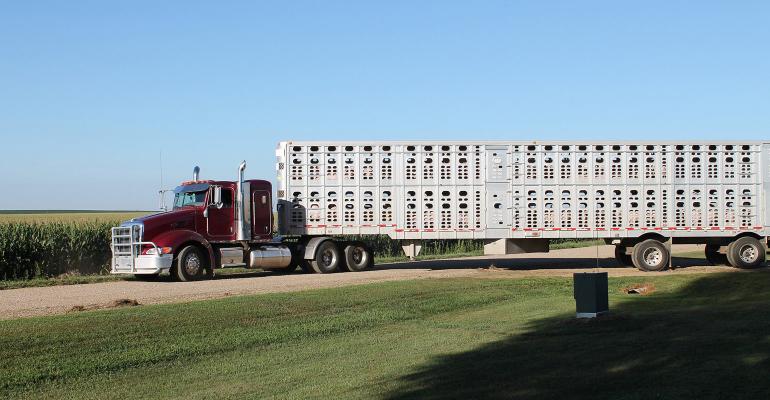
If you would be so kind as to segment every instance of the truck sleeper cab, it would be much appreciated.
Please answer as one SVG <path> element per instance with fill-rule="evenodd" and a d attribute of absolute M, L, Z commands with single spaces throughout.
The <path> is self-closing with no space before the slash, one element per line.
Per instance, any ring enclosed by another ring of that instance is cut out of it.
<path fill-rule="evenodd" d="M 261 180 L 243 180 L 244 162 L 239 169 L 239 180 L 235 182 L 199 180 L 197 166 L 192 181 L 184 182 L 174 190 L 173 210 L 130 220 L 112 229 L 112 257 L 111 274 L 132 274 L 142 280 L 152 280 L 163 274 L 169 274 L 176 280 L 187 281 L 213 277 L 215 268 L 232 267 L 258 268 L 280 272 L 291 272 L 302 266 L 304 270 L 325 273 L 344 269 L 361 270 L 371 267 L 373 260 L 372 252 L 361 243 L 350 243 L 329 238 L 303 238 L 288 240 L 273 237 L 272 189 L 270 182 Z M 350 262 L 341 266 L 345 254 L 349 254 Z M 310 259 L 305 260 L 305 253 L 309 254 Z"/>

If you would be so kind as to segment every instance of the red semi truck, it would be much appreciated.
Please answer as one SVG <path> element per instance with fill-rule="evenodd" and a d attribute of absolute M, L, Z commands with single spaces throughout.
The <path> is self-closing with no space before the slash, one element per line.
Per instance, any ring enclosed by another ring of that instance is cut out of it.
<path fill-rule="evenodd" d="M 215 268 L 232 267 L 258 268 L 280 272 L 291 272 L 301 266 L 310 272 L 325 273 L 340 271 L 359 271 L 372 267 L 373 257 L 371 250 L 361 242 L 339 240 L 328 237 L 314 237 L 303 240 L 285 239 L 274 235 L 274 215 L 271 183 L 263 180 L 245 180 L 243 176 L 246 165 L 245 161 L 240 164 L 238 181 L 199 180 L 199 168 L 195 167 L 193 180 L 184 182 L 174 190 L 174 203 L 171 211 L 150 215 L 124 222 L 121 226 L 112 228 L 112 261 L 111 272 L 115 274 L 133 274 L 140 279 L 150 280 L 167 271 L 175 280 L 188 281 L 213 277 Z"/>

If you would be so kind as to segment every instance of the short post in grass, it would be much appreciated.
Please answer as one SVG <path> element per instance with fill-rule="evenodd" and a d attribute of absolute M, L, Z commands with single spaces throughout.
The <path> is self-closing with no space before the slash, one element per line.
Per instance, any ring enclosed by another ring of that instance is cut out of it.
<path fill-rule="evenodd" d="M 585 273 L 573 273 L 574 292 L 574 296 L 576 303 L 576 318 L 594 318 L 609 312 L 608 305 L 608 276 L 606 272 L 589 272 Z"/>

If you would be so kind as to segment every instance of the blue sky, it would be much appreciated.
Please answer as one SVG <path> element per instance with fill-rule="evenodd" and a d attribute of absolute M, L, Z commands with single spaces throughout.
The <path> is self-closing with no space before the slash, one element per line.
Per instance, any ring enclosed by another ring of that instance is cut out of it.
<path fill-rule="evenodd" d="M 0 209 L 156 209 L 159 184 L 159 153 L 163 152 L 166 188 L 190 176 L 193 165 L 200 164 L 204 178 L 234 179 L 239 160 L 248 160 L 247 177 L 274 179 L 274 148 L 280 140 L 488 139 L 492 140 L 603 139 L 770 139 L 770 2 L 614 1 L 378 1 L 205 2 L 185 1 L 7 1 L 0 9 Z"/>

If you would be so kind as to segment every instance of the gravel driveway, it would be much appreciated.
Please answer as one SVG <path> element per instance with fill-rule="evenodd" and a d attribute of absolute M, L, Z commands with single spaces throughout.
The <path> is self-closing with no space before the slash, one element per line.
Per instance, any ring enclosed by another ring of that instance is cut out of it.
<path fill-rule="evenodd" d="M 609 272 L 610 276 L 643 276 L 737 271 L 729 267 L 702 266 L 703 260 L 674 258 L 675 270 L 652 273 L 644 273 L 632 268 L 618 266 L 614 259 L 614 246 L 599 246 L 582 248 L 555 250 L 549 253 L 500 256 L 484 256 L 454 259 L 386 264 L 377 265 L 374 270 L 356 273 L 342 273 L 321 275 L 296 273 L 289 275 L 280 275 L 264 272 L 251 273 L 244 276 L 221 276 L 214 280 L 184 283 L 174 282 L 155 282 L 121 281 L 89 284 L 0 290 L 0 319 L 67 313 L 77 309 L 93 309 L 112 307 L 116 301 L 123 299 L 135 300 L 142 304 L 173 303 L 238 295 L 296 291 L 399 280 L 467 277 L 482 278 L 518 278 L 536 276 L 571 276 L 574 272 L 599 270 Z M 702 246 L 692 245 L 674 246 L 674 253 L 702 251 Z"/>

